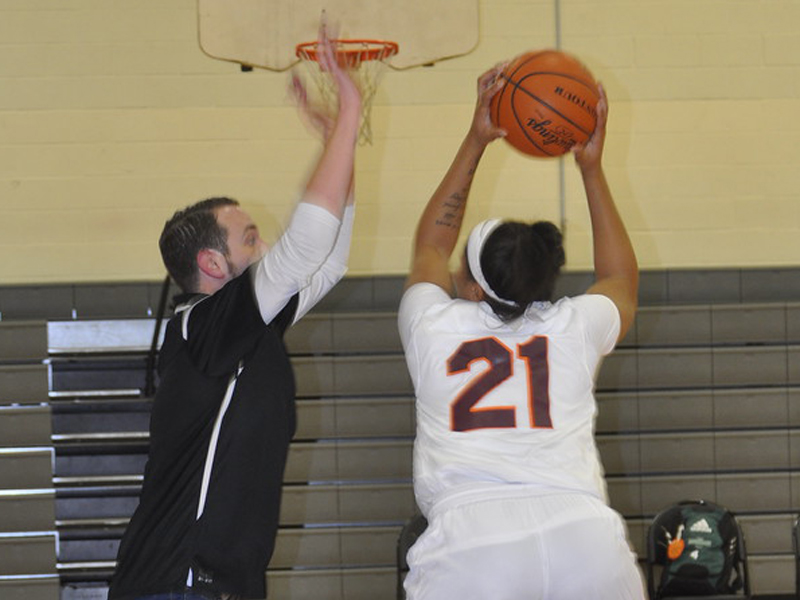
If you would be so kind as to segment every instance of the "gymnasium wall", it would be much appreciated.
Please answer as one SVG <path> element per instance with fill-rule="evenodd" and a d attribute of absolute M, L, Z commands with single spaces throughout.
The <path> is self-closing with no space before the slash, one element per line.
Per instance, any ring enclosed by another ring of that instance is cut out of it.
<path fill-rule="evenodd" d="M 425 68 L 386 74 L 373 109 L 374 143 L 358 150 L 357 184 L 359 203 L 351 275 L 400 274 L 407 269 L 411 237 L 418 214 L 449 163 L 471 118 L 477 76 L 488 66 L 530 48 L 557 45 L 580 56 L 606 85 L 612 106 L 605 165 L 621 211 L 629 227 L 643 268 L 658 269 L 793 266 L 800 260 L 800 124 L 800 4 L 794 0 L 481 0 L 480 44 L 472 54 Z M 264 72 L 241 73 L 236 66 L 206 58 L 197 45 L 195 0 L 0 0 L 0 284 L 158 280 L 163 272 L 155 243 L 163 223 L 175 209 L 207 196 L 225 194 L 238 198 L 259 222 L 267 238 L 276 235 L 296 200 L 319 147 L 300 122 L 286 92 L 287 75 Z M 588 220 L 578 174 L 571 160 L 536 161 L 522 157 L 498 141 L 489 149 L 476 180 L 467 225 L 491 215 L 562 220 L 563 205 L 569 270 L 591 267 Z"/>

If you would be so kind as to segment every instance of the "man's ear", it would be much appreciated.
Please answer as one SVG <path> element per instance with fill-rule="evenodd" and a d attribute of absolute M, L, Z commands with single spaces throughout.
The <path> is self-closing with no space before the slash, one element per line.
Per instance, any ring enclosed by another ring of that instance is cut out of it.
<path fill-rule="evenodd" d="M 223 255 L 219 251 L 212 249 L 203 249 L 198 252 L 196 259 L 198 267 L 201 273 L 214 279 L 224 279 L 228 274 L 227 263 Z"/>

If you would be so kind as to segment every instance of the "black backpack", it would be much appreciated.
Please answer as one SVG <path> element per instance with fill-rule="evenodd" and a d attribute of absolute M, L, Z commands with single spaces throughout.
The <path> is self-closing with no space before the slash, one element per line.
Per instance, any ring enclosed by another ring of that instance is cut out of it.
<path fill-rule="evenodd" d="M 740 557 L 743 553 L 740 530 L 732 513 L 726 509 L 709 502 L 698 501 L 681 503 L 659 515 L 653 525 L 661 530 L 654 533 L 662 547 L 664 554 L 663 568 L 656 598 L 665 598 L 673 596 L 700 596 L 718 594 L 732 594 L 743 587 Z"/>

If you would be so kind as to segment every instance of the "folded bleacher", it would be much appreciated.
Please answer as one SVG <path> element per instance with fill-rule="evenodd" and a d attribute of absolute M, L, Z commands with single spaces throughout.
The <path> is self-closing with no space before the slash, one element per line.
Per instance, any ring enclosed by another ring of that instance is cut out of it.
<path fill-rule="evenodd" d="M 643 557 L 647 522 L 664 506 L 685 498 L 703 498 L 724 504 L 738 515 L 746 533 L 754 593 L 788 593 L 794 590 L 791 526 L 800 506 L 800 305 L 785 294 L 762 298 L 763 286 L 746 295 L 741 273 L 735 291 L 727 273 L 710 273 L 704 288 L 692 273 L 667 292 L 668 275 L 651 274 L 643 278 L 643 306 L 632 331 L 604 365 L 599 376 L 597 437 L 606 470 L 611 504 L 625 516 L 636 551 Z M 35 600 L 85 598 L 100 597 L 113 570 L 118 540 L 137 502 L 147 450 L 150 399 L 144 395 L 146 357 L 154 327 L 153 310 L 158 284 L 76 287 L 71 292 L 35 293 L 55 305 L 44 308 L 4 302 L 4 289 L 0 289 L 0 545 L 0 598 Z M 287 334 L 298 385 L 298 428 L 287 466 L 278 545 L 267 575 L 272 597 L 295 600 L 391 598 L 395 589 L 395 546 L 400 527 L 415 510 L 410 476 L 414 425 L 413 395 L 396 329 L 396 311 L 403 280 L 389 277 L 345 280 L 322 305 Z M 569 293 L 586 284 L 585 274 L 568 275 L 562 287 Z"/>

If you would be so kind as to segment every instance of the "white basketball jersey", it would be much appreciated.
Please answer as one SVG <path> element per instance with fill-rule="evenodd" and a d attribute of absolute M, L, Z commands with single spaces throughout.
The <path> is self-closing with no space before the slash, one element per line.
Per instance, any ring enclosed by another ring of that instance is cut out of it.
<path fill-rule="evenodd" d="M 486 303 L 452 299 L 440 286 L 422 282 L 406 290 L 399 310 L 399 328 L 416 394 L 417 433 L 414 452 L 414 485 L 418 504 L 426 515 L 434 504 L 456 494 L 507 489 L 507 484 L 522 484 L 545 493 L 558 490 L 584 492 L 606 500 L 603 473 L 593 436 L 595 415 L 594 380 L 601 358 L 613 349 L 620 327 L 619 313 L 611 300 L 603 295 L 586 295 L 531 306 L 525 316 L 506 324 L 498 319 Z"/>

